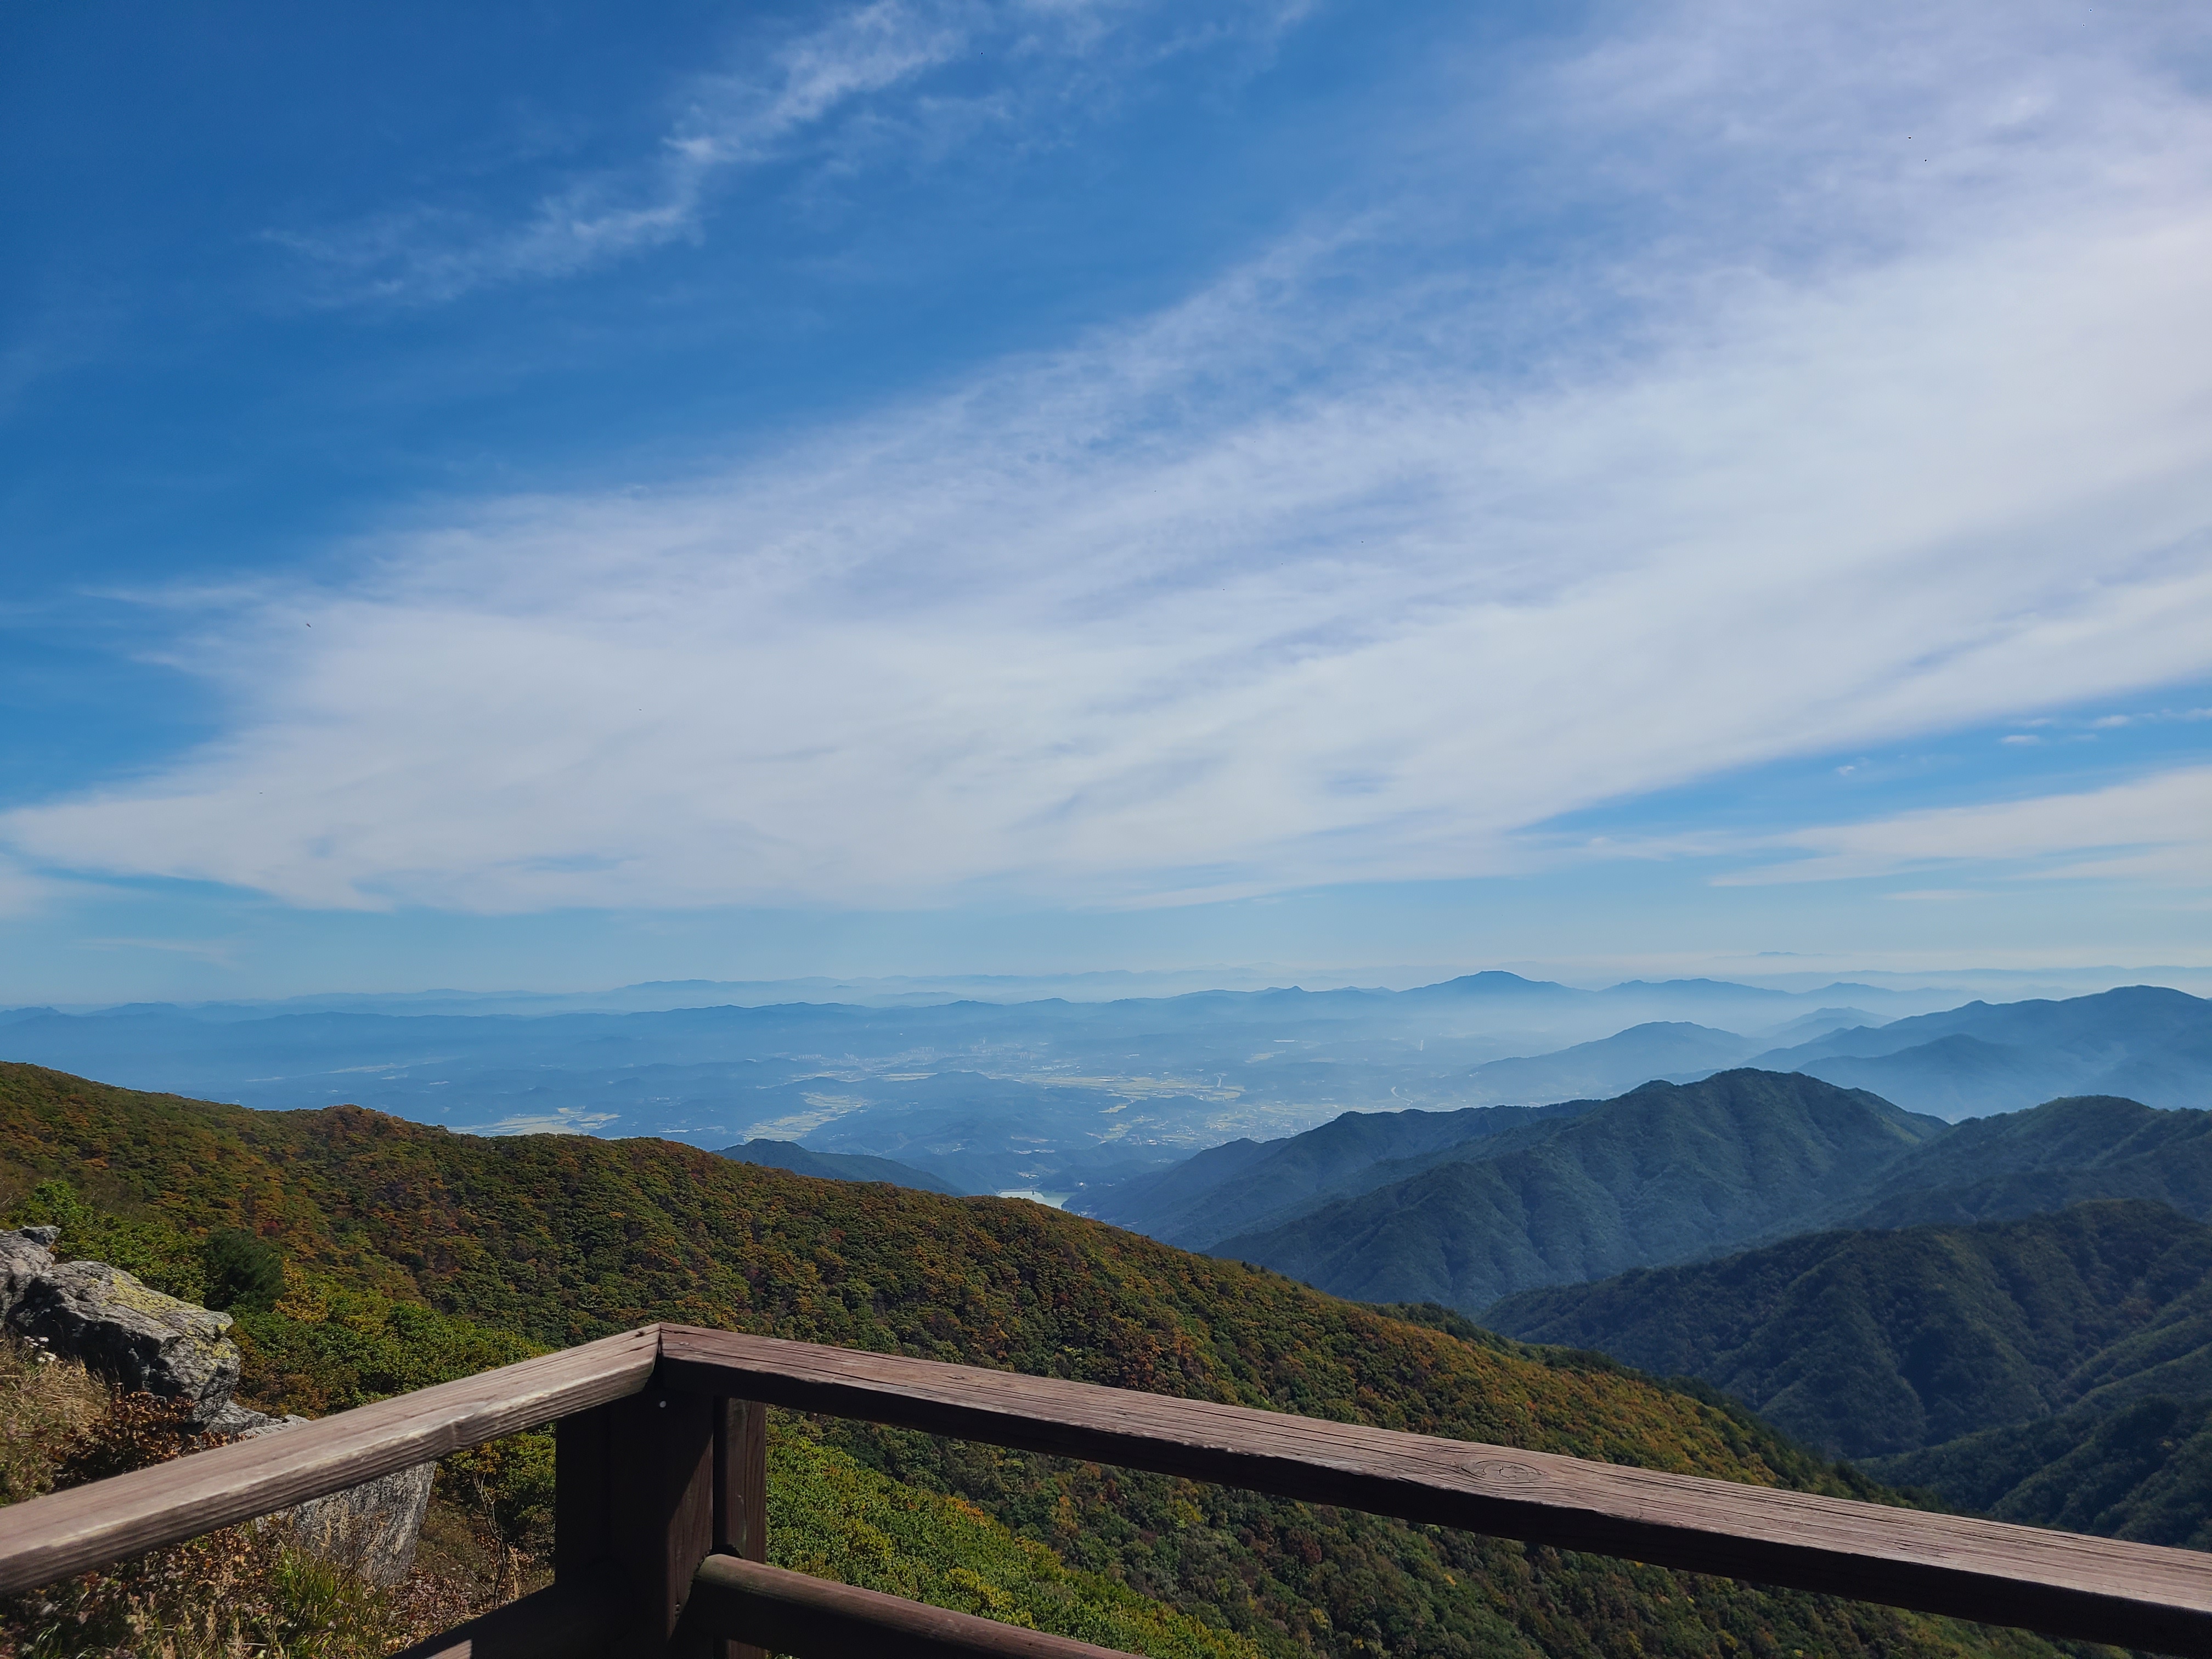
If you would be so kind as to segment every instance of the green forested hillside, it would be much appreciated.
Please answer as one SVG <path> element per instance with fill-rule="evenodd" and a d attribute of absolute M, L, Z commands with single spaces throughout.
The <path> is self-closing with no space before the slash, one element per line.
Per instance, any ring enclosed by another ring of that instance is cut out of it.
<path fill-rule="evenodd" d="M 1730 1393 L 1806 1443 L 1856 1458 L 1905 1451 L 2066 1409 L 2083 1401 L 2202 1387 L 2212 1339 L 2206 1279 L 2212 1272 L 2212 1229 L 2151 1202 L 2112 1200 L 1997 1224 L 1812 1234 L 1714 1262 L 1632 1272 L 1592 1284 L 1532 1290 L 1499 1302 L 1483 1316 L 1489 1325 L 1529 1340 L 1594 1348 L 1651 1371 L 1697 1376 Z"/>
<path fill-rule="evenodd" d="M 24 1202 L 39 1182 L 65 1181 L 97 1208 L 124 1217 L 112 1243 L 160 1255 L 165 1238 L 244 1226 L 281 1246 L 298 1281 L 333 1306 L 279 1305 L 295 1347 L 364 1342 L 364 1361 L 392 1366 L 395 1317 L 460 1343 L 463 1321 L 524 1340 L 561 1345 L 659 1317 L 898 1351 L 1739 1479 L 1844 1492 L 1851 1483 L 1738 1414 L 1638 1378 L 1476 1341 L 1334 1300 L 1259 1270 L 1195 1256 L 1019 1200 L 956 1200 L 894 1188 L 816 1181 L 665 1143 L 545 1137 L 481 1140 L 346 1109 L 276 1115 L 112 1089 L 25 1066 L 0 1066 L 0 1194 Z M 826 1443 L 918 1494 L 957 1495 L 1082 1571 L 1097 1572 L 1273 1653 L 1916 1654 L 2049 1651 L 2033 1639 L 1804 1595 L 1773 1592 L 1014 1453 L 832 1424 Z M 256 1373 L 283 1382 L 263 1342 Z"/>
<path fill-rule="evenodd" d="M 2008 1219 L 2097 1199 L 2153 1199 L 2197 1220 L 2212 1219 L 2212 1110 L 2162 1109 L 2113 1096 L 2057 1098 L 2033 1109 L 1964 1121 L 1938 1139 L 1898 1159 L 1863 1194 L 1841 1194 L 1824 1210 L 1818 1225 L 1886 1227 Z"/>
<path fill-rule="evenodd" d="M 1987 1512 L 2001 1519 L 2197 1549 L 2212 1549 L 2212 1395 L 2181 1400 L 2155 1395 L 2110 1411 L 2087 1408 L 1990 1431 L 1933 1447 L 1868 1462 L 1881 1477 L 1937 1491 L 1955 1507 Z"/>
<path fill-rule="evenodd" d="M 1389 1186 L 1328 1206 L 1285 1225 L 1230 1239 L 1215 1247 L 1217 1254 L 1263 1264 L 1338 1294 L 1379 1302 L 1435 1300 L 1473 1314 L 1510 1292 L 1537 1285 L 1586 1280 L 1634 1266 L 1680 1260 L 1756 1238 L 1826 1205 L 1839 1193 L 1864 1191 L 1881 1170 L 1948 1126 L 1902 1111 L 1875 1097 L 1797 1075 L 1738 1069 L 1690 1085 L 1650 1084 L 1551 1126 L 1536 1125 L 1469 1148 L 1463 1158 Z"/>

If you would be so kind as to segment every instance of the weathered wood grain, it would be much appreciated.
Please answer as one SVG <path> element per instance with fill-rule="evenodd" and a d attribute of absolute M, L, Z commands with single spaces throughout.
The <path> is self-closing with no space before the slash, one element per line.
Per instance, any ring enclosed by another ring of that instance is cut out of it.
<path fill-rule="evenodd" d="M 754 1401 L 726 1398 L 714 1401 L 714 1552 L 757 1562 L 767 1559 L 766 1405 Z M 722 1638 L 713 1653 L 713 1659 L 768 1659 L 767 1650 L 755 1644 Z"/>
<path fill-rule="evenodd" d="M 757 1562 L 767 1559 L 766 1471 L 766 1406 L 748 1400 L 724 1398 L 717 1401 L 715 1455 L 716 1501 L 714 1551 Z"/>
<path fill-rule="evenodd" d="M 693 1583 L 686 1628 L 743 1640 L 798 1659 L 847 1659 L 863 1653 L 872 1659 L 955 1659 L 958 1656 L 986 1656 L 988 1659 L 1129 1659 L 1129 1656 L 1070 1638 L 1039 1632 L 728 1556 L 714 1554 L 702 1564 Z"/>
<path fill-rule="evenodd" d="M 787 1407 L 858 1418 L 1001 1445 L 1092 1460 L 1498 1535 L 2172 1654 L 2212 1656 L 2212 1559 L 2197 1553 L 1946 1516 L 1047 1378 L 677 1326 L 662 1327 L 662 1382 L 667 1386 L 744 1395 Z"/>
<path fill-rule="evenodd" d="M 652 1376 L 658 1350 L 658 1328 L 650 1327 L 182 1458 L 145 1470 L 0 1509 L 0 1594 L 11 1594 L 277 1510 L 637 1392 Z"/>

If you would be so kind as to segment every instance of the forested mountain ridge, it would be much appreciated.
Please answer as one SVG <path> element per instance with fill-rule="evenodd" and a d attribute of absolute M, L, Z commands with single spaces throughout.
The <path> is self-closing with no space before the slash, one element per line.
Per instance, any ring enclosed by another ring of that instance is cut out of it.
<path fill-rule="evenodd" d="M 1275 1142 L 1235 1141 L 1200 1153 L 1182 1164 L 1118 1184 L 1080 1206 L 1079 1212 L 1187 1249 L 1204 1249 L 1238 1232 L 1279 1224 L 1335 1197 L 1347 1197 L 1399 1181 L 1438 1161 L 1510 1146 L 1597 1103 L 1580 1099 L 1543 1107 L 1470 1107 L 1454 1111 L 1348 1112 L 1310 1131 Z"/>
<path fill-rule="evenodd" d="M 1883 1227 L 2009 1219 L 2094 1199 L 2149 1198 L 2197 1219 L 2212 1219 L 2212 1110 L 2153 1108 L 2130 1099 L 2094 1095 L 2051 1100 L 2030 1109 L 1970 1120 L 1895 1161 L 1864 1193 L 1840 1197 L 1809 1225 Z"/>
<path fill-rule="evenodd" d="M 2097 1202 L 1997 1224 L 1811 1234 L 1711 1262 L 1633 1271 L 1595 1283 L 1531 1290 L 1502 1300 L 1482 1315 L 1485 1323 L 1523 1340 L 1595 1349 L 1649 1371 L 1696 1376 L 1725 1390 L 1806 1443 L 1856 1459 L 1911 1450 L 2102 1399 L 2107 1402 L 2212 1384 L 2212 1229 L 2147 1200 Z"/>
<path fill-rule="evenodd" d="M 1489 1322 L 1527 1338 L 1588 1345 L 1626 1363 L 1692 1375 L 1723 1389 L 1804 1441 L 1849 1454 L 1881 1479 L 1934 1491 L 1949 1505 L 2014 1521 L 2172 1545 L 2212 1549 L 2212 1229 L 2150 1200 L 2096 1201 L 1997 1224 L 1818 1233 L 1719 1261 L 1519 1294 L 1488 1310 Z"/>
<path fill-rule="evenodd" d="M 1644 1381 L 1472 1343 L 1319 1295 L 1267 1273 L 1198 1256 L 1019 1200 L 954 1200 L 893 1187 L 816 1181 L 662 1142 L 539 1136 L 488 1141 L 343 1108 L 276 1115 L 112 1089 L 31 1066 L 0 1066 L 0 1187 L 67 1180 L 99 1204 L 191 1233 L 236 1224 L 273 1241 L 308 1273 L 554 1345 L 663 1317 L 977 1363 L 1737 1479 L 1846 1492 L 1845 1480 L 1744 1419 Z M 1030 1456 L 843 1425 L 840 1444 L 913 1487 L 957 1492 L 1080 1568 L 1099 1571 L 1274 1653 L 1605 1654 L 2049 1652 L 2034 1640 L 1812 1596 L 1703 1579 Z"/>
<path fill-rule="evenodd" d="M 2113 1411 L 2082 1408 L 2023 1424 L 2003 1426 L 1917 1451 L 1870 1460 L 1866 1466 L 1883 1477 L 1938 1492 L 1951 1505 L 2009 1521 L 2172 1546 L 2212 1551 L 2212 1394 L 2179 1398 L 2155 1395 Z"/>
<path fill-rule="evenodd" d="M 1837 1194 L 1862 1191 L 1902 1154 L 1945 1132 L 1941 1121 L 1905 1112 L 1875 1097 L 1796 1074 L 1734 1070 L 1689 1085 L 1651 1084 L 1553 1123 L 1535 1123 L 1397 1183 L 1328 1205 L 1285 1225 L 1223 1241 L 1215 1253 L 1268 1266 L 1338 1294 L 1376 1302 L 1436 1301 L 1473 1314 L 1518 1289 L 1595 1278 L 1628 1267 L 1684 1259 L 1753 1239 L 1828 1203 Z"/>
<path fill-rule="evenodd" d="M 550 1578 L 556 1516 L 554 1432 L 541 1427 L 441 1459 L 408 1576 L 398 1584 L 364 1579 L 347 1554 L 333 1561 L 247 1523 L 0 1603 L 0 1654 L 68 1659 L 156 1653 L 170 1659 L 371 1659 L 407 1647 Z M 1174 1610 L 1105 1575 L 1079 1571 L 958 1498 L 902 1485 L 859 1463 L 799 1419 L 771 1425 L 769 1559 L 775 1565 L 1158 1659 L 1260 1659 L 1249 1640 Z M 88 1203 L 68 1181 L 51 1179 L 6 1206 L 8 1221 L 54 1227 L 60 1258 L 129 1266 L 153 1291 L 222 1308 L 244 1360 L 239 1402 L 270 1412 L 320 1414 L 459 1378 L 540 1352 L 542 1346 L 296 1268 L 264 1241 L 228 1230 L 196 1239 L 155 1215 L 124 1216 Z M 100 1376 L 0 1332 L 0 1504 L 189 1452 L 174 1437 L 186 1426 L 132 1396 L 109 1397 Z"/>

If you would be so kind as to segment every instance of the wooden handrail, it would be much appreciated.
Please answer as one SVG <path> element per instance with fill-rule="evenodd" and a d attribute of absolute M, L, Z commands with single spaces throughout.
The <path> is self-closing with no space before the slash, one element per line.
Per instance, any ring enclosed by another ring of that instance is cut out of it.
<path fill-rule="evenodd" d="M 970 1440 L 1115 1464 L 1430 1523 L 2171 1654 L 2212 1654 L 2212 1561 L 2205 1553 L 1927 1512 L 1015 1373 L 672 1325 L 662 1327 L 662 1387 L 741 1395 L 795 1409 L 868 1419 Z"/>
<path fill-rule="evenodd" d="M 0 1594 L 10 1594 L 356 1484 L 514 1431 L 562 1419 L 556 1569 L 564 1582 L 611 1571 L 617 1626 L 642 1633 L 622 1650 L 660 1652 L 680 1627 L 707 1635 L 678 1615 L 702 1583 L 716 1606 L 799 1607 L 844 1619 L 877 1603 L 787 1583 L 793 1576 L 727 1565 L 714 1550 L 760 1555 L 758 1410 L 714 1403 L 742 1401 L 856 1418 L 1034 1451 L 1083 1458 L 1450 1527 L 2157 1651 L 2212 1658 L 2212 1559 L 2196 1552 L 2070 1534 L 1049 1378 L 665 1324 L 635 1331 L 0 1510 Z M 932 1613 L 897 1615 L 934 1642 L 955 1633 Z M 488 1641 L 536 1616 L 520 1608 L 482 1625 Z M 955 1643 L 937 1651 L 1017 1652 Z M 760 1625 L 742 1636 L 783 1644 Z"/>
<path fill-rule="evenodd" d="M 147 1469 L 0 1508 L 0 1595 L 13 1594 L 330 1493 L 641 1391 L 651 1378 L 659 1353 L 659 1327 L 648 1327 L 196 1454 Z"/>

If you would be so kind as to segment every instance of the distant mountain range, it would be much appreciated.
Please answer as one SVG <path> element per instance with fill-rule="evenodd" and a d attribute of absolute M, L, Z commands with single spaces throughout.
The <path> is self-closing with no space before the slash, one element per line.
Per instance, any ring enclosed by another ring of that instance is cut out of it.
<path fill-rule="evenodd" d="M 1565 1119 L 1598 1103 L 1576 1100 L 1546 1107 L 1469 1108 L 1452 1112 L 1348 1113 L 1304 1134 L 1266 1144 L 1243 1138 L 1203 1152 L 1182 1163 L 1106 1188 L 1096 1199 L 1070 1206 L 1077 1211 L 1188 1249 L 1204 1249 L 1230 1236 L 1287 1220 L 1330 1199 L 1356 1195 L 1398 1181 L 1438 1159 L 1457 1159 L 1472 1144 L 1504 1145 L 1494 1138 L 1530 1125 Z"/>
<path fill-rule="evenodd" d="M 1953 1120 L 2021 1109 L 2055 1097 L 2092 1094 L 2122 1096 L 2164 1108 L 2212 1105 L 2212 1000 L 2160 987 L 2131 987 L 2061 1001 L 2033 1000 L 1994 1006 L 1982 1002 L 1867 1028 L 1837 1030 L 1797 1045 L 1760 1054 L 1749 1063 L 1768 1069 L 1801 1071 L 1845 1086 L 1869 1089 L 1902 1106 Z"/>
<path fill-rule="evenodd" d="M 2212 1001 L 2141 987 L 2071 1000 L 1928 1011 L 1928 998 L 1848 982 L 1794 994 L 1705 980 L 1626 983 L 1595 991 L 1490 971 L 1409 990 L 1220 991 L 1108 1002 L 961 1002 L 889 1007 L 814 1002 L 535 1016 L 139 1006 L 80 1016 L 21 1009 L 0 1017 L 0 1054 L 271 1108 L 356 1102 L 459 1130 L 663 1135 L 710 1148 L 771 1139 L 820 1154 L 888 1159 L 958 1193 L 1031 1189 L 1066 1195 L 1072 1207 L 1199 1249 L 1237 1249 L 1389 1298 L 1430 1295 L 1474 1308 L 1507 1290 L 1763 1242 L 1733 1201 L 1702 1218 L 1661 1197 L 1645 1214 L 1595 1178 L 1572 1174 L 1557 1191 L 1530 1174 L 1538 1127 L 1655 1079 L 1682 1085 L 1753 1064 L 1850 1088 L 1869 1066 L 1881 1079 L 1869 1091 L 1914 1112 L 2014 1109 L 2075 1091 L 2081 1079 L 2139 1078 L 2154 1105 L 2180 1105 L 2212 1090 Z M 2053 1181 L 2088 1181 L 2070 1195 L 2158 1195 L 2155 1185 L 2124 1185 L 2114 1169 L 2038 1174 L 2012 1199 L 1988 1192 L 1919 1220 L 2050 1206 Z M 1477 1261 L 1498 1221 L 1451 1218 L 1458 1190 L 1467 1203 L 1508 1217 L 1541 1196 L 1519 1263 Z M 1858 1190 L 1823 1176 L 1773 1225 L 1844 1221 L 1836 1205 Z M 1328 1239 L 1276 1235 L 1330 1201 L 1368 1206 Z M 1528 1153 L 1484 1178 L 1443 1170 Z M 1291 1143 L 1350 1114 L 1370 1127 Z M 1465 1117 L 1492 1103 L 1546 1109 Z M 1654 1256 L 1678 1215 L 1689 1231 Z M 1681 1154 L 1700 1168 L 1694 1133 Z"/>
<path fill-rule="evenodd" d="M 1741 1067 L 1680 1083 L 1657 1079 L 1607 1100 L 1573 1098 L 1546 1106 L 1353 1115 L 1277 1142 L 1232 1141 L 1174 1166 L 1079 1193 L 1075 1209 L 1186 1246 L 1259 1262 L 1340 1294 L 1382 1302 L 1436 1301 L 1473 1314 L 1512 1291 L 1741 1249 L 1818 1227 L 1984 1220 L 2024 1215 L 2092 1198 L 2155 1198 L 2187 1214 L 2212 1217 L 2212 1117 L 2111 1097 L 2075 1098 L 1955 1126 L 1814 1074 L 1814 1054 L 1801 1071 Z M 1899 1066 L 1984 1031 L 2007 1037 L 2025 1071 L 2179 1075 L 2212 1005 L 2180 993 L 2136 988 L 2057 1003 L 1973 1008 L 1835 1032 L 1778 1054 L 1806 1060 L 1807 1048 L 1852 1047 L 1903 1030 L 1887 1059 Z M 1535 1059 L 1484 1064 L 1474 1075 L 1585 1082 L 1725 1046 L 1729 1034 L 1692 1024 L 1659 1022 Z"/>
<path fill-rule="evenodd" d="M 1522 1103 L 1615 1093 L 1650 1079 L 1686 1081 L 1735 1066 L 1805 1073 L 1844 1086 L 1867 1089 L 1899 1105 L 1950 1120 L 2018 1109 L 2057 1097 L 2094 1092 L 2128 1096 L 2160 1107 L 2212 1104 L 2212 1001 L 2163 988 L 2134 986 L 2071 1000 L 1996 1005 L 1978 1002 L 1943 1012 L 1887 1020 L 1854 1007 L 1826 1007 L 1749 1036 L 1684 1020 L 1652 1021 L 1553 1052 L 1485 1062 L 1465 1073 L 1467 1090 L 1480 1103 Z"/>
<path fill-rule="evenodd" d="M 1608 1036 L 1542 1055 L 1504 1059 L 1471 1068 L 1465 1076 L 1471 1090 L 1479 1099 L 1519 1103 L 1612 1096 L 1652 1079 L 1686 1080 L 1741 1065 L 1766 1044 L 1730 1032 L 1686 1021 L 1655 1021 L 1636 1025 Z M 1842 1011 L 1824 1011 L 1808 1018 L 1818 1030 L 1834 1030 L 1819 1022 Z M 1791 1028 L 1803 1028 L 1807 1020 L 1789 1022 Z"/>
<path fill-rule="evenodd" d="M 1411 989 L 1207 991 L 1108 1000 L 951 1000 L 922 988 L 836 981 L 638 986 L 586 1009 L 569 1000 L 436 993 L 411 997 L 304 999 L 284 1005 L 131 1006 L 84 1013 L 33 1008 L 0 1012 L 0 1056 L 273 1109 L 354 1103 L 463 1131 L 663 1136 L 714 1149 L 758 1138 L 799 1142 L 811 1151 L 890 1158 L 967 1193 L 1024 1188 L 1079 1194 L 1139 1175 L 1235 1138 L 1278 1139 L 1351 1111 L 1479 1105 L 1469 1068 L 1590 1041 L 1656 1021 L 1739 1030 L 1768 1048 L 1826 1028 L 1820 1012 L 1850 1006 L 1883 1019 L 1951 1006 L 1957 994 L 1837 983 L 1796 994 L 1706 980 L 1627 983 L 1593 991 L 1492 971 Z"/>

